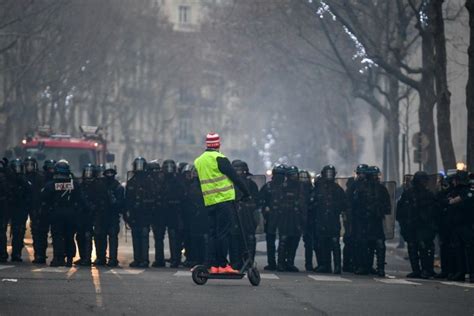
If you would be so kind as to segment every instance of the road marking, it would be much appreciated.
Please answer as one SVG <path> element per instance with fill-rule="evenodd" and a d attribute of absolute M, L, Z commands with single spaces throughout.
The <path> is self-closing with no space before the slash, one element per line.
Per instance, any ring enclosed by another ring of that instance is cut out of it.
<path fill-rule="evenodd" d="M 13 265 L 0 265 L 0 270 L 11 268 L 16 267 Z"/>
<path fill-rule="evenodd" d="M 181 277 L 188 277 L 192 276 L 192 272 L 190 271 L 177 271 L 174 275 L 174 276 Z"/>
<path fill-rule="evenodd" d="M 267 273 L 264 273 L 260 274 L 261 279 L 275 280 L 279 280 L 280 278 L 275 274 Z"/>
<path fill-rule="evenodd" d="M 441 284 L 448 285 L 456 286 L 461 287 L 470 288 L 474 288 L 474 284 L 470 283 L 454 282 L 440 282 Z"/>
<path fill-rule="evenodd" d="M 374 280 L 379 282 L 387 284 L 402 285 L 423 285 L 420 283 L 418 283 L 410 281 L 403 279 L 392 279 L 374 278 Z"/>
<path fill-rule="evenodd" d="M 43 272 L 60 273 L 64 273 L 69 272 L 70 269 L 74 269 L 73 268 L 63 267 L 44 267 L 46 268 L 41 268 L 32 270 L 32 272 Z"/>
<path fill-rule="evenodd" d="M 95 268 L 97 267 L 92 267 L 91 270 L 91 274 L 95 290 L 96 296 L 96 304 L 98 307 L 102 307 L 103 305 L 103 303 L 101 289 L 100 274 L 99 269 Z"/>
<path fill-rule="evenodd" d="M 123 275 L 137 275 L 142 273 L 146 270 L 134 269 L 112 269 L 104 273 L 107 274 L 114 274 L 118 275 L 122 274 Z"/>
<path fill-rule="evenodd" d="M 346 279 L 339 276 L 332 276 L 314 275 L 308 275 L 308 277 L 316 281 L 333 282 L 352 282 L 352 280 Z"/>
<path fill-rule="evenodd" d="M 67 279 L 70 279 L 78 270 L 78 268 L 72 267 L 72 269 L 71 267 L 67 273 Z"/>

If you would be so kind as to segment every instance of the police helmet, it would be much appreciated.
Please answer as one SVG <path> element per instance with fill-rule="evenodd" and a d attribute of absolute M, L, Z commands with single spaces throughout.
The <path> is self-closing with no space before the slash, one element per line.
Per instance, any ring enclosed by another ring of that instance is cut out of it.
<path fill-rule="evenodd" d="M 82 174 L 82 178 L 85 179 L 91 179 L 95 177 L 95 167 L 93 164 L 89 163 L 83 167 Z"/>
<path fill-rule="evenodd" d="M 38 165 L 37 160 L 33 157 L 27 157 L 23 162 L 25 172 L 30 173 L 39 171 L 38 170 Z"/>
<path fill-rule="evenodd" d="M 145 171 L 147 164 L 146 159 L 142 157 L 139 157 L 135 158 L 132 164 L 132 167 L 134 172 L 138 172 Z"/>
<path fill-rule="evenodd" d="M 71 174 L 69 162 L 67 160 L 61 159 L 55 164 L 54 169 L 55 174 L 61 175 L 65 175 L 69 176 Z"/>
<path fill-rule="evenodd" d="M 162 166 L 164 174 L 172 174 L 176 173 L 177 169 L 177 168 L 176 164 L 174 160 L 169 159 L 164 161 Z"/>
<path fill-rule="evenodd" d="M 10 162 L 10 167 L 13 172 L 17 174 L 19 174 L 23 173 L 23 165 L 21 159 L 17 158 L 11 161 Z"/>
<path fill-rule="evenodd" d="M 44 172 L 54 173 L 54 167 L 57 161 L 49 159 L 51 160 L 45 160 L 42 167 Z"/>
<path fill-rule="evenodd" d="M 157 159 L 150 161 L 147 165 L 147 171 L 152 172 L 157 172 L 161 171 L 161 167 Z"/>
<path fill-rule="evenodd" d="M 334 180 L 337 173 L 336 168 L 332 165 L 327 165 L 322 168 L 321 173 L 320 173 L 322 178 L 328 180 Z"/>

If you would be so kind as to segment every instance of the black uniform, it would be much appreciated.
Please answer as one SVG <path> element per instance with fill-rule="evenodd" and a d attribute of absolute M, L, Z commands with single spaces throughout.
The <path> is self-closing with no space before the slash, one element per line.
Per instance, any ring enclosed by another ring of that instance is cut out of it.
<path fill-rule="evenodd" d="M 316 256 L 316 260 L 318 260 L 318 256 L 319 252 L 318 252 L 316 247 L 316 243 L 314 239 L 314 232 L 313 230 L 314 214 L 309 206 L 307 212 L 307 219 L 303 235 L 303 239 L 305 252 L 305 267 L 306 271 L 313 271 L 313 250 Z M 302 189 L 302 193 L 304 194 L 306 200 L 309 202 L 313 188 L 312 182 L 305 182 L 307 183 L 301 182 Z"/>
<path fill-rule="evenodd" d="M 189 228 L 190 238 L 190 243 L 186 251 L 187 260 L 189 266 L 200 264 L 209 265 L 209 259 L 207 254 L 209 238 L 208 231 L 209 233 L 209 219 L 207 210 L 204 204 L 200 183 L 198 178 L 194 177 L 188 184 L 187 188 L 186 201 L 184 209 L 184 216 L 190 224 Z"/>
<path fill-rule="evenodd" d="M 7 171 L 4 165 L 3 161 L 0 161 L 0 226 L 1 229 L 0 234 L 0 262 L 6 262 L 8 258 L 7 247 L 7 242 L 6 229 L 8 224 L 7 209 L 7 196 L 8 198 L 7 189 L 8 189 L 7 182 L 7 177 L 6 173 Z"/>
<path fill-rule="evenodd" d="M 353 227 L 352 218 L 351 203 L 353 195 L 357 187 L 362 181 L 360 177 L 358 178 L 349 178 L 347 183 L 346 194 L 346 200 L 348 201 L 346 211 L 342 214 L 343 216 L 344 233 L 343 240 L 344 245 L 343 250 L 343 272 L 354 272 L 354 255 L 355 249 L 354 240 L 352 232 L 352 225 Z"/>
<path fill-rule="evenodd" d="M 245 184 L 250 194 L 250 199 L 241 200 L 244 194 L 238 189 L 236 191 L 236 207 L 233 212 L 230 245 L 230 261 L 233 268 L 239 270 L 243 266 L 243 255 L 246 251 L 245 246 L 246 245 L 248 249 L 250 258 L 254 260 L 256 248 L 256 239 L 255 235 L 258 224 L 257 202 L 258 196 L 258 185 L 247 175 L 243 174 L 239 176 Z"/>
<path fill-rule="evenodd" d="M 181 180 L 176 174 L 172 173 L 169 174 L 165 173 L 162 194 L 161 193 L 163 212 L 165 217 L 165 221 L 168 233 L 170 252 L 171 257 L 170 260 L 170 267 L 177 267 L 181 264 L 182 238 L 182 232 L 184 228 L 183 217 L 183 211 L 185 199 L 185 190 L 184 185 Z M 164 239 L 164 230 L 162 235 Z"/>
<path fill-rule="evenodd" d="M 419 277 L 428 278 L 434 275 L 433 265 L 434 257 L 434 240 L 436 229 L 435 223 L 436 201 L 434 195 L 424 185 L 415 185 L 403 193 L 397 204 L 397 220 L 400 224 L 401 234 L 408 246 L 408 252 L 413 273 L 409 273 L 408 277 Z"/>
<path fill-rule="evenodd" d="M 81 184 L 81 189 L 84 199 L 88 201 L 87 205 L 83 204 L 78 217 L 77 225 L 76 240 L 79 252 L 80 260 L 75 262 L 75 264 L 86 265 L 91 265 L 92 246 L 94 231 L 94 217 L 104 197 L 99 195 L 97 178 L 83 178 Z"/>
<path fill-rule="evenodd" d="M 259 195 L 260 196 L 259 201 L 264 219 L 264 230 L 266 234 L 267 260 L 268 265 L 264 268 L 267 270 L 276 270 L 277 267 L 276 262 L 276 246 L 275 246 L 277 230 L 281 211 L 279 210 L 282 206 L 281 201 L 283 198 L 283 184 L 285 179 L 284 175 L 278 174 L 273 176 L 272 180 L 264 185 L 261 189 Z"/>
<path fill-rule="evenodd" d="M 296 272 L 299 270 L 294 266 L 294 261 L 301 236 L 305 228 L 307 209 L 307 200 L 306 200 L 301 187 L 301 183 L 297 180 L 293 180 L 287 179 L 283 186 L 280 210 L 278 229 L 279 233 L 278 256 L 278 264 L 277 269 L 280 271 L 285 271 Z"/>
<path fill-rule="evenodd" d="M 49 211 L 49 217 L 51 221 L 51 229 L 53 241 L 53 260 L 50 266 L 55 266 L 72 265 L 72 260 L 75 254 L 74 233 L 79 211 L 84 208 L 85 201 L 82 196 L 79 184 L 71 178 L 61 177 L 48 182 L 41 194 L 42 208 Z M 66 256 L 67 262 L 63 262 Z"/>
<path fill-rule="evenodd" d="M 43 175 L 38 172 L 27 172 L 25 175 L 26 179 L 31 185 L 31 197 L 28 209 L 30 220 L 30 226 L 33 240 L 34 258 L 34 263 L 45 263 L 47 246 L 48 240 L 47 241 L 49 226 L 49 224 L 46 213 L 41 212 L 41 191 L 45 184 L 45 179 Z"/>
<path fill-rule="evenodd" d="M 315 240 L 317 240 L 320 253 L 318 260 L 318 268 L 314 271 L 325 273 L 332 273 L 331 262 L 331 252 L 334 259 L 334 273 L 341 274 L 341 262 L 340 233 L 341 228 L 340 221 L 340 216 L 346 209 L 346 197 L 344 191 L 338 184 L 331 180 L 327 180 L 323 178 L 317 182 L 312 193 L 312 211 L 314 215 L 313 230 L 315 234 Z"/>
<path fill-rule="evenodd" d="M 385 239 L 383 225 L 384 216 L 391 213 L 391 206 L 389 193 L 385 187 L 375 179 L 365 179 L 357 187 L 354 192 L 352 201 L 353 229 L 353 233 L 355 244 L 355 262 L 357 274 L 367 274 L 371 267 L 373 257 L 369 249 L 374 245 L 377 257 L 377 271 L 380 276 L 384 276 L 385 254 Z"/>
<path fill-rule="evenodd" d="M 136 171 L 133 175 L 127 182 L 125 194 L 125 202 L 127 213 L 126 220 L 132 231 L 132 235 L 134 256 L 134 261 L 129 265 L 133 267 L 149 267 L 149 236 L 154 200 L 153 191 L 149 189 L 153 186 L 153 182 L 150 176 L 143 171 Z"/>
<path fill-rule="evenodd" d="M 123 211 L 124 189 L 119 182 L 112 177 L 98 178 L 97 181 L 99 185 L 98 195 L 103 199 L 96 211 L 94 218 L 94 237 L 96 248 L 97 259 L 96 264 L 101 265 L 106 264 L 106 259 L 107 247 L 109 251 L 109 257 L 107 264 L 110 266 L 114 266 L 118 265 L 118 236 L 120 229 L 120 215 Z"/>
<path fill-rule="evenodd" d="M 154 238 L 155 252 L 155 259 L 152 265 L 154 267 L 165 267 L 164 246 L 164 237 L 166 229 L 166 219 L 163 207 L 163 178 L 164 176 L 162 172 L 157 170 L 158 171 L 151 171 L 150 175 L 153 185 L 150 189 L 153 193 L 152 219 L 152 229 Z"/>
<path fill-rule="evenodd" d="M 447 186 L 436 194 L 437 207 L 436 210 L 436 221 L 437 233 L 440 250 L 440 256 L 441 272 L 435 277 L 443 279 L 448 277 L 448 275 L 454 275 L 456 271 L 455 262 L 455 255 L 451 242 L 453 231 L 453 226 L 452 217 L 449 211 L 449 204 L 448 197 L 450 197 L 452 193 L 452 188 Z"/>
<path fill-rule="evenodd" d="M 4 232 L 6 232 L 7 223 L 10 222 L 11 226 L 12 242 L 12 250 L 11 257 L 12 261 L 22 261 L 21 256 L 22 250 L 24 246 L 24 239 L 26 228 L 26 223 L 28 216 L 28 206 L 30 205 L 31 195 L 31 186 L 23 174 L 11 172 L 7 172 L 7 197 L 6 220 L 4 227 Z"/>

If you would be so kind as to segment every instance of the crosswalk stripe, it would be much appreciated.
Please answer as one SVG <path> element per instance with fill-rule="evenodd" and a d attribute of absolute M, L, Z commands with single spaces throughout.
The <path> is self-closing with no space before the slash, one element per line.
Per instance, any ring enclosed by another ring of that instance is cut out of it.
<path fill-rule="evenodd" d="M 455 286 L 469 288 L 474 288 L 474 284 L 470 283 L 453 282 L 440 282 L 441 284 Z"/>
<path fill-rule="evenodd" d="M 398 279 L 374 278 L 374 280 L 385 284 L 404 285 L 423 285 L 420 283 L 418 283 L 410 281 L 403 279 Z"/>
<path fill-rule="evenodd" d="M 331 282 L 352 282 L 352 280 L 351 280 L 337 276 L 332 276 L 314 275 L 308 275 L 308 277 L 316 281 Z"/>
<path fill-rule="evenodd" d="M 103 273 L 105 274 L 111 274 L 128 275 L 137 275 L 142 273 L 146 270 L 142 269 L 112 269 Z"/>
<path fill-rule="evenodd" d="M 261 273 L 263 274 L 260 274 L 261 279 L 275 280 L 279 280 L 280 278 L 275 274 Z"/>
<path fill-rule="evenodd" d="M 190 271 L 178 271 L 172 275 L 175 275 L 173 276 L 182 277 L 188 277 L 192 276 L 192 272 Z"/>
<path fill-rule="evenodd" d="M 70 271 L 70 269 L 74 269 L 73 268 L 63 267 L 47 267 L 43 268 L 33 269 L 32 272 L 40 272 L 57 273 L 66 273 Z"/>
<path fill-rule="evenodd" d="M 16 267 L 13 265 L 0 265 L 0 270 L 11 268 Z"/>

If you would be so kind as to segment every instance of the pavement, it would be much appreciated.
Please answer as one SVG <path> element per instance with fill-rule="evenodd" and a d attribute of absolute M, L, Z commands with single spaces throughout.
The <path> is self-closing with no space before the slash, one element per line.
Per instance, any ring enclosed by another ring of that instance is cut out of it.
<path fill-rule="evenodd" d="M 265 264 L 265 242 L 258 242 L 256 262 L 260 268 L 262 280 L 260 286 L 254 287 L 246 280 L 210 280 L 202 287 L 193 283 L 189 269 L 154 268 L 144 269 L 127 268 L 132 258 L 131 240 L 122 238 L 118 253 L 121 267 L 112 269 L 91 267 L 54 268 L 44 265 L 31 265 L 33 251 L 29 240 L 23 253 L 24 263 L 0 263 L 0 315 L 225 315 L 419 315 L 474 315 L 474 284 L 433 280 L 409 280 L 404 277 L 409 271 L 405 250 L 396 249 L 396 244 L 388 243 L 386 277 L 360 276 L 344 273 L 340 276 L 304 272 L 294 273 L 266 272 L 262 268 Z M 301 241 L 296 261 L 300 269 L 304 268 L 303 245 Z M 149 258 L 153 258 L 152 250 Z"/>

